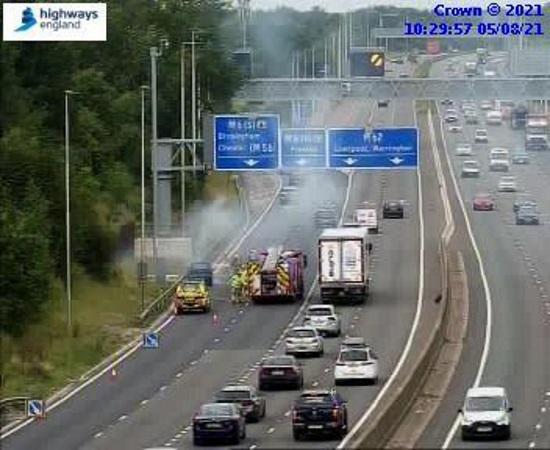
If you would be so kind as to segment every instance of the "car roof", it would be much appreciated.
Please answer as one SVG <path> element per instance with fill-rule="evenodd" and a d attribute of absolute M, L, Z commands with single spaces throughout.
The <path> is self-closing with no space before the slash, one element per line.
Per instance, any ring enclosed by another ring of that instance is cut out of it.
<path fill-rule="evenodd" d="M 307 310 L 322 309 L 329 309 L 334 310 L 334 306 L 332 305 L 319 304 L 315 304 L 313 305 L 309 305 L 307 309 Z"/>
<path fill-rule="evenodd" d="M 310 326 L 303 325 L 305 326 L 299 326 L 293 327 L 288 331 L 300 331 L 304 330 L 311 331 L 316 331 L 316 330 L 314 327 Z"/>
<path fill-rule="evenodd" d="M 479 192 L 481 193 L 477 193 L 476 192 L 475 197 L 491 197 L 491 194 L 486 192 Z"/>
<path fill-rule="evenodd" d="M 478 387 L 476 388 L 472 388 L 468 389 L 467 393 L 467 397 L 501 397 L 506 396 L 506 390 L 502 387 Z"/>
<path fill-rule="evenodd" d="M 357 344 L 362 343 L 364 344 L 366 342 L 364 338 L 363 337 L 353 336 L 348 336 L 343 339 L 342 344 Z"/>
<path fill-rule="evenodd" d="M 247 385 L 227 385 L 229 386 L 225 386 L 221 391 L 227 392 L 232 391 L 230 392 L 239 391 L 249 391 L 253 389 L 251 386 Z"/>

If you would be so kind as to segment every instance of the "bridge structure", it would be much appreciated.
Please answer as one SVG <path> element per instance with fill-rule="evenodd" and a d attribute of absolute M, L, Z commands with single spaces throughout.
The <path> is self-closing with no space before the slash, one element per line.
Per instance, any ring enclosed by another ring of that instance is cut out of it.
<path fill-rule="evenodd" d="M 337 100 L 347 95 L 378 100 L 393 98 L 439 100 L 447 98 L 469 100 L 467 99 L 486 100 L 539 100 L 550 99 L 550 76 L 536 78 L 423 78 L 402 78 L 334 79 L 306 79 L 286 78 L 250 79 L 235 97 L 240 100 L 254 102 L 287 102 L 313 100 Z"/>

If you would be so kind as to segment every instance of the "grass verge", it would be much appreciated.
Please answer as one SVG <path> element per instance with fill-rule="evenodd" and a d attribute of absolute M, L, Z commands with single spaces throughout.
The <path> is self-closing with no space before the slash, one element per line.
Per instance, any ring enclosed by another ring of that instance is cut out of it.
<path fill-rule="evenodd" d="M 80 376 L 125 344 L 139 335 L 140 329 L 136 327 L 136 316 L 140 308 L 140 291 L 135 274 L 135 261 L 130 254 L 117 263 L 110 279 L 104 282 L 96 281 L 75 268 L 73 276 L 73 331 L 69 334 L 66 324 L 66 304 L 63 286 L 58 280 L 54 285 L 48 306 L 39 319 L 20 337 L 1 336 L 2 344 L 2 398 L 21 396 L 45 398 Z M 231 174 L 213 173 L 207 177 L 201 199 L 208 202 L 218 198 L 230 204 L 238 201 L 237 191 Z M 160 291 L 159 287 L 149 283 L 146 287 L 146 297 L 150 302 Z"/>

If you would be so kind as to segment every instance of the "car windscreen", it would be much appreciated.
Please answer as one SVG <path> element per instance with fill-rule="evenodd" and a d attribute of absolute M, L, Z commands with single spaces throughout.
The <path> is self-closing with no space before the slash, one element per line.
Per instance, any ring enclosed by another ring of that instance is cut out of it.
<path fill-rule="evenodd" d="M 291 357 L 279 356 L 281 357 L 275 357 L 267 358 L 263 364 L 263 365 L 268 366 L 272 365 L 275 366 L 279 366 L 294 365 L 295 363 L 294 359 Z"/>
<path fill-rule="evenodd" d="M 504 399 L 501 397 L 471 397 L 467 398 L 464 409 L 467 411 L 495 411 L 504 409 Z"/>
<path fill-rule="evenodd" d="M 315 308 L 313 309 L 309 309 L 306 314 L 306 315 L 311 316 L 323 316 L 332 315 L 332 312 L 330 308 Z"/>
<path fill-rule="evenodd" d="M 356 361 L 367 361 L 368 359 L 368 355 L 366 351 L 362 350 L 347 350 L 349 351 L 344 351 L 340 353 L 340 355 L 339 359 L 342 361 L 351 361 L 349 362 Z"/>
<path fill-rule="evenodd" d="M 248 390 L 228 390 L 226 391 L 220 391 L 216 396 L 217 400 L 227 400 L 246 399 L 250 399 L 250 391 Z"/>
<path fill-rule="evenodd" d="M 231 405 L 223 404 L 207 404 L 200 407 L 199 414 L 202 416 L 229 416 L 234 414 L 235 410 Z"/>
<path fill-rule="evenodd" d="M 312 330 L 292 330 L 288 333 L 288 337 L 295 338 L 310 338 L 315 337 L 315 332 Z"/>

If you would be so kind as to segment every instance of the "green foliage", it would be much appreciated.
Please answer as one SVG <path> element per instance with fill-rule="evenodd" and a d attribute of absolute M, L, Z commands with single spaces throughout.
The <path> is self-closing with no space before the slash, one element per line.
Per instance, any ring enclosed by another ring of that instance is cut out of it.
<path fill-rule="evenodd" d="M 1 327 L 6 333 L 17 334 L 39 313 L 49 294 L 48 282 L 65 276 L 65 155 L 64 148 L 65 90 L 77 92 L 69 97 L 72 255 L 75 271 L 83 270 L 96 279 L 104 280 L 112 274 L 112 262 L 115 250 L 119 246 L 121 229 L 131 226 L 140 207 L 136 181 L 140 180 L 141 116 L 140 85 L 149 84 L 149 47 L 158 45 L 161 38 L 169 39 L 170 45 L 159 59 L 159 137 L 179 137 L 179 92 L 181 43 L 190 40 L 191 29 L 198 29 L 197 61 L 202 110 L 220 110 L 225 107 L 240 81 L 228 58 L 231 46 L 222 35 L 227 20 L 234 14 L 223 0 L 140 2 L 117 0 L 109 3 L 108 42 L 3 43 L 0 57 L 2 94 L 0 98 L 0 197 L 2 258 Z M 146 114 L 149 119 L 150 105 L 147 99 Z M 38 203 L 32 208 L 28 205 L 32 200 Z M 185 60 L 190 68 L 189 51 Z M 200 182 L 192 187 L 201 189 Z M 147 141 L 150 126 L 147 122 Z"/>
<path fill-rule="evenodd" d="M 0 332 L 16 335 L 22 334 L 25 324 L 37 317 L 45 304 L 49 300 L 51 266 L 48 237 L 49 233 L 49 224 L 47 216 L 47 204 L 39 189 L 30 182 L 18 198 L 11 197 L 5 188 L 0 188 L 0 203 L 2 207 L 0 214 L 0 265 L 2 272 L 0 279 Z"/>

